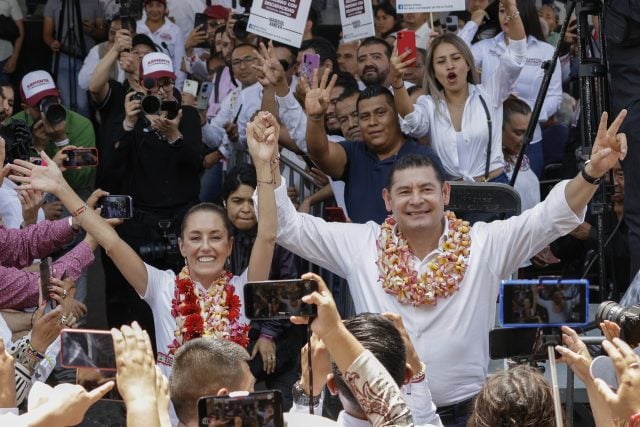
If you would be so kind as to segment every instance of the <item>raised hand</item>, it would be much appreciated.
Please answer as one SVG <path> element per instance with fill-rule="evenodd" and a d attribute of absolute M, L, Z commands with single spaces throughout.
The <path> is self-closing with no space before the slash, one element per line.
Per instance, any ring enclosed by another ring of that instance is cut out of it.
<path fill-rule="evenodd" d="M 119 53 L 132 49 L 132 39 L 130 33 L 127 29 L 119 29 L 116 33 L 112 49 L 115 49 Z"/>
<path fill-rule="evenodd" d="M 328 337 L 338 329 L 342 327 L 342 322 L 332 295 L 323 279 L 315 273 L 307 273 L 300 277 L 304 280 L 313 280 L 317 282 L 318 286 L 318 290 L 309 295 L 302 296 L 303 302 L 316 305 L 318 314 L 311 324 L 311 328 L 314 334 L 320 339 L 326 342 L 326 337 Z M 291 316 L 291 322 L 297 324 L 306 324 L 310 319 L 305 317 Z"/>
<path fill-rule="evenodd" d="M 592 359 L 587 347 L 574 330 L 566 326 L 562 326 L 562 340 L 565 346 L 556 346 L 555 349 L 562 355 L 558 362 L 566 362 L 569 367 L 582 382 L 586 384 L 593 381 L 590 374 L 590 366 Z"/>
<path fill-rule="evenodd" d="M 55 194 L 63 188 L 68 185 L 65 180 L 60 169 L 52 159 L 43 151 L 40 153 L 42 161 L 46 162 L 46 166 L 37 166 L 29 162 L 17 158 L 11 166 L 12 173 L 9 177 L 12 181 L 22 184 L 21 190 L 35 190 Z"/>
<path fill-rule="evenodd" d="M 156 372 L 153 354 L 149 337 L 147 333 L 141 329 L 135 321 L 131 327 L 125 325 L 119 330 L 115 328 L 111 330 L 116 358 L 117 373 L 116 378 L 117 387 L 127 406 L 137 399 L 147 399 L 156 395 Z"/>
<path fill-rule="evenodd" d="M 407 60 L 407 59 L 411 54 L 412 52 L 408 50 L 404 52 L 399 55 L 396 47 L 394 47 L 392 55 L 390 61 L 390 78 L 393 86 L 398 87 L 404 84 L 404 74 L 407 68 L 415 67 L 415 58 Z"/>
<path fill-rule="evenodd" d="M 280 126 L 274 116 L 270 112 L 261 111 L 255 117 L 247 126 L 246 134 L 247 136 L 247 144 L 252 158 L 257 168 L 259 163 L 264 164 L 270 164 L 273 159 L 277 157 Z"/>
<path fill-rule="evenodd" d="M 275 53 L 272 42 L 269 42 L 268 48 L 261 42 L 259 52 L 257 53 L 259 65 L 251 65 L 260 75 L 259 79 L 261 84 L 264 86 L 276 86 L 280 84 L 286 83 L 286 78 L 285 71 L 278 59 Z"/>
<path fill-rule="evenodd" d="M 316 120 L 325 114 L 330 102 L 330 95 L 337 79 L 337 75 L 334 75 L 329 81 L 329 75 L 331 70 L 326 67 L 318 84 L 318 79 L 317 70 L 314 70 L 313 77 L 313 81 L 311 87 L 309 88 L 305 79 L 300 79 L 299 84 L 303 85 L 303 89 L 306 93 L 305 100 L 305 110 L 308 116 Z"/>
<path fill-rule="evenodd" d="M 23 219 L 25 225 L 34 224 L 37 222 L 38 211 L 43 204 L 43 196 L 42 192 L 33 190 L 19 190 L 17 194 L 21 204 L 22 209 Z"/>
<path fill-rule="evenodd" d="M 588 166 L 591 169 L 586 171 L 592 176 L 600 177 L 609 171 L 619 160 L 623 160 L 627 153 L 627 142 L 626 135 L 618 132 L 627 115 L 627 110 L 623 109 L 607 129 L 608 113 L 604 112 L 601 117 L 599 128 L 593 146 L 591 156 L 591 160 Z"/>

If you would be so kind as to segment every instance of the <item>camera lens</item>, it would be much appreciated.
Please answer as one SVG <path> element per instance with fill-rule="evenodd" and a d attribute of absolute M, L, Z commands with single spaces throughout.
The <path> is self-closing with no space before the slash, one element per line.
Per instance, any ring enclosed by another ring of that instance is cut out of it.
<path fill-rule="evenodd" d="M 156 260 L 160 260 L 164 258 L 166 251 L 166 244 L 159 242 L 153 242 L 148 244 L 140 246 L 139 249 L 140 256 L 144 259 L 152 261 Z"/>
<path fill-rule="evenodd" d="M 154 115 L 159 114 L 161 106 L 161 101 L 158 97 L 151 95 L 147 95 L 142 99 L 141 104 L 142 111 L 147 114 Z"/>
<path fill-rule="evenodd" d="M 65 108 L 60 104 L 56 102 L 47 102 L 43 104 L 43 111 L 46 119 L 50 124 L 55 125 L 62 122 L 66 119 L 67 114 Z"/>
<path fill-rule="evenodd" d="M 247 28 L 248 22 L 248 16 L 243 15 L 242 18 L 238 19 L 234 24 L 232 30 L 234 35 L 239 39 L 246 39 L 248 36 Z"/>
<path fill-rule="evenodd" d="M 595 318 L 596 324 L 603 322 L 604 320 L 608 320 L 620 325 L 626 308 L 622 306 L 613 301 L 605 301 L 599 305 Z"/>

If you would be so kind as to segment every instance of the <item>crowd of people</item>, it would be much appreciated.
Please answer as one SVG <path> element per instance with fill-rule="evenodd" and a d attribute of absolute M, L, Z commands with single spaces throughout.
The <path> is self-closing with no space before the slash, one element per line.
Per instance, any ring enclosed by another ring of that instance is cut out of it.
<path fill-rule="evenodd" d="M 0 80 L 0 348 L 0 422 L 4 425 L 73 425 L 92 418 L 98 399 L 121 400 L 127 408 L 101 407 L 108 417 L 117 412 L 128 426 L 279 425 L 272 403 L 204 407 L 205 420 L 198 411 L 199 398 L 274 389 L 291 426 L 323 421 L 344 425 L 497 426 L 557 426 L 552 387 L 538 370 L 524 366 L 489 375 L 489 332 L 494 325 L 500 281 L 516 273 L 528 278 L 551 272 L 573 278 L 591 275 L 599 242 L 597 214 L 604 209 L 606 281 L 600 299 L 616 298 L 626 290 L 640 265 L 631 254 L 640 241 L 640 221 L 632 179 L 636 173 L 639 75 L 623 59 L 640 52 L 639 8 L 621 0 L 611 0 L 605 12 L 626 22 L 624 37 L 594 18 L 586 36 L 572 23 L 561 39 L 559 26 L 566 11 L 551 0 L 467 0 L 465 10 L 448 14 L 399 13 L 393 0 L 374 0 L 375 36 L 347 42 L 331 33 L 312 4 L 299 49 L 238 29 L 247 2 L 226 0 L 146 0 L 139 2 L 92 0 L 0 1 Z M 620 327 L 611 322 L 600 326 L 621 386 L 614 390 L 588 373 L 592 355 L 574 330 L 564 326 L 559 354 L 585 385 L 596 426 L 640 425 L 640 357 L 620 337 Z M 95 279 L 87 272 L 99 255 L 105 284 L 104 304 L 115 351 L 116 374 L 63 368 L 60 334 L 64 328 L 95 327 L 87 321 L 87 293 Z M 578 36 L 596 40 L 604 34 L 611 49 L 612 111 L 602 113 L 585 162 L 574 153 L 581 146 Z M 517 172 L 514 188 L 522 202 L 521 214 L 489 222 L 458 216 L 447 208 L 453 192 L 450 182 L 509 184 Z M 535 287 L 514 291 L 512 322 L 569 324 L 582 306 L 573 286 L 551 293 Z M 343 278 L 357 315 L 342 321 L 330 290 L 338 287 L 326 271 Z M 50 67 L 30 70 L 20 66 L 33 37 L 52 57 Z M 247 302 L 246 283 L 300 279 L 317 281 L 317 291 L 282 283 L 276 290 L 256 290 Z M 545 71 L 557 48 L 560 53 L 531 135 L 526 135 Z M 593 211 L 587 207 L 604 179 L 613 189 L 605 207 Z M 399 30 L 415 32 L 416 55 L 396 47 Z M 301 66 L 311 54 L 319 60 L 316 70 Z M 305 273 L 306 261 L 322 269 L 323 274 Z M 317 214 L 320 206 L 331 208 L 325 219 Z M 317 317 L 301 316 L 315 304 Z"/>

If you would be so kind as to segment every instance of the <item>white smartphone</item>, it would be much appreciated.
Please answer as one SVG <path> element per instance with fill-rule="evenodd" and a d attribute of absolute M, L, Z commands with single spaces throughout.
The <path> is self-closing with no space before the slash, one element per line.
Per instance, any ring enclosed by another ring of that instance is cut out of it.
<path fill-rule="evenodd" d="M 186 80 L 185 80 L 182 92 L 185 93 L 189 94 L 195 97 L 199 96 L 198 95 L 198 82 L 194 80 L 190 80 L 188 79 Z"/>

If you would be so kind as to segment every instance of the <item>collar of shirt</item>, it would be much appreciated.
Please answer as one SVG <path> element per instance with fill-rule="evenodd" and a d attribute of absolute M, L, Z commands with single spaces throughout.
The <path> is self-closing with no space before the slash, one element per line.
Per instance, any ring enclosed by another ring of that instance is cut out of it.
<path fill-rule="evenodd" d="M 449 223 L 445 216 L 443 217 L 444 223 L 444 229 L 442 233 L 438 242 L 438 247 L 437 247 L 425 256 L 426 257 L 422 260 L 415 255 L 413 255 L 413 259 L 416 266 L 423 266 L 428 261 L 442 252 L 440 248 L 446 239 L 449 229 Z M 400 226 L 396 223 L 394 227 L 393 234 L 394 243 L 398 244 L 398 227 Z"/>

